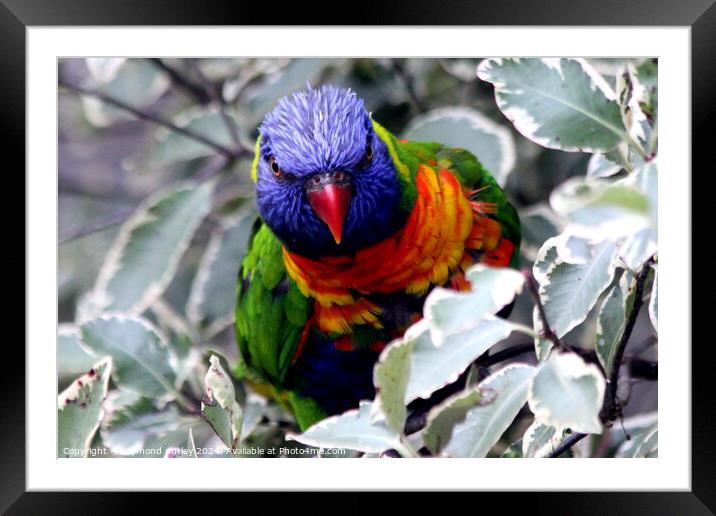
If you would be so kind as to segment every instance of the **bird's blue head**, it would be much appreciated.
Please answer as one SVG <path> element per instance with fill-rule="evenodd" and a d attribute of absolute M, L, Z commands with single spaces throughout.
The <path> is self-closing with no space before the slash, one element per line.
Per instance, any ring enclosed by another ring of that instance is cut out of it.
<path fill-rule="evenodd" d="M 400 208 L 401 190 L 396 170 L 387 145 L 377 134 L 361 99 L 351 90 L 326 85 L 307 89 L 281 99 L 273 110 L 266 115 L 261 126 L 255 168 L 258 209 L 263 220 L 291 252 L 312 257 L 349 254 L 383 239 L 398 230 L 406 219 Z"/>

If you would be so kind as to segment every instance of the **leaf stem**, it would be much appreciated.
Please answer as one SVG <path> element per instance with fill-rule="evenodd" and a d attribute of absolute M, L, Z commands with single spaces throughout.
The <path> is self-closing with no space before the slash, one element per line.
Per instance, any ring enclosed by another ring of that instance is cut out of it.
<path fill-rule="evenodd" d="M 514 322 L 515 321 L 510 321 L 510 323 L 514 328 L 514 329 L 531 337 L 535 338 L 539 338 L 541 336 L 536 332 L 535 332 L 533 328 L 529 327 L 529 326 Z"/>
<path fill-rule="evenodd" d="M 404 436 L 400 436 L 400 445 L 396 447 L 396 451 L 404 458 L 421 458 L 421 456 L 407 440 Z"/>
<path fill-rule="evenodd" d="M 624 133 L 623 137 L 627 144 L 633 148 L 645 162 L 649 160 L 649 156 L 640 144 L 635 140 L 628 133 Z"/>

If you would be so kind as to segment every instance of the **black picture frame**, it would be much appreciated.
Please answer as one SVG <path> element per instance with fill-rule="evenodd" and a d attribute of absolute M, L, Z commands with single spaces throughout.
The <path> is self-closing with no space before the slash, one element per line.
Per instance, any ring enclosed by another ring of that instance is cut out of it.
<path fill-rule="evenodd" d="M 560 0 L 527 2 L 518 0 L 496 0 L 485 2 L 431 0 L 422 2 L 404 0 L 348 4 L 350 24 L 448 25 L 552 25 L 689 26 L 692 34 L 692 142 L 694 170 L 698 163 L 713 165 L 708 144 L 716 116 L 713 97 L 716 92 L 716 7 L 713 0 L 603 0 L 599 2 L 584 0 Z M 94 25 L 231 25 L 334 24 L 331 20 L 316 18 L 318 12 L 337 13 L 335 5 L 322 7 L 314 2 L 310 10 L 302 3 L 281 3 L 280 8 L 259 2 L 246 3 L 204 0 L 200 2 L 117 0 L 113 2 L 93 0 L 1 0 L 0 5 L 0 51 L 3 77 L 2 114 L 0 125 L 5 158 L 15 156 L 14 166 L 7 165 L 6 174 L 21 177 L 15 171 L 25 168 L 25 83 L 26 29 L 33 26 Z M 509 510 L 523 504 L 530 513 L 559 514 L 714 514 L 716 507 L 716 454 L 713 393 L 708 372 L 713 367 L 710 352 L 713 344 L 693 338 L 692 350 L 692 490 L 688 492 L 646 492 L 534 493 L 510 494 Z M 48 493 L 26 492 L 25 387 L 25 352 L 15 341 L 5 343 L 2 361 L 16 365 L 5 369 L 0 379 L 2 403 L 0 450 L 0 510 L 13 514 L 114 513 L 146 508 L 145 498 L 119 493 Z M 692 222 L 709 221 L 708 202 L 692 198 Z M 705 261 L 710 252 L 702 247 L 702 254 L 684 253 L 687 258 L 693 256 L 692 270 L 710 270 Z M 692 303 L 692 321 L 707 320 L 697 317 L 711 305 Z M 16 231 L 21 231 L 16 219 L 5 217 Z M 488 498 L 479 498 L 479 506 L 487 507 Z M 694 244 L 704 233 L 692 232 Z M 342 503 L 360 495 L 345 494 Z M 183 497 L 172 493 L 172 500 L 181 501 Z M 668 344 L 686 346 L 688 342 Z M 480 497 L 495 496 L 484 492 Z M 295 498 L 293 504 L 305 503 Z M 700 195 L 709 195 L 703 188 Z"/>

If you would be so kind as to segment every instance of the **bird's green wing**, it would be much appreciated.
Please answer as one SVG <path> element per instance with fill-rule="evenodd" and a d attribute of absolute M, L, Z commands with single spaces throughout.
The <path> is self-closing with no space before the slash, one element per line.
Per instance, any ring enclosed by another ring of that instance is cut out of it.
<path fill-rule="evenodd" d="M 242 359 L 249 372 L 280 389 L 290 367 L 312 309 L 308 298 L 301 293 L 296 284 L 288 275 L 284 266 L 281 243 L 265 224 L 258 219 L 249 249 L 242 263 L 237 289 L 236 322 L 236 337 Z"/>

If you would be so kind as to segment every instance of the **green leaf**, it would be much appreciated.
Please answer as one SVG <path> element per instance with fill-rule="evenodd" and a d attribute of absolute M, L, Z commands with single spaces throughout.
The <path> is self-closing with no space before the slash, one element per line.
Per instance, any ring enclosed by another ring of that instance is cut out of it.
<path fill-rule="evenodd" d="M 616 75 L 622 70 L 626 63 L 632 61 L 637 64 L 642 62 L 644 58 L 600 58 L 590 57 L 585 59 L 597 72 L 607 79 L 609 79 L 610 84 L 616 80 Z"/>
<path fill-rule="evenodd" d="M 151 159 L 156 166 L 162 166 L 203 157 L 216 155 L 216 150 L 199 141 L 176 132 L 161 128 L 156 132 L 157 144 Z M 173 121 L 177 126 L 187 129 L 227 148 L 232 148 L 234 144 L 231 134 L 218 108 L 211 108 L 207 110 L 198 108 L 193 108 L 176 117 Z M 229 118 L 233 120 L 234 124 L 238 127 L 236 117 L 230 113 L 226 113 Z"/>
<path fill-rule="evenodd" d="M 557 236 L 563 229 L 563 224 L 547 203 L 540 203 L 521 211 L 519 216 L 521 225 L 522 235 L 522 239 L 520 247 L 523 255 L 532 261 L 536 260 L 537 254 L 539 249 L 545 241 L 552 237 Z"/>
<path fill-rule="evenodd" d="M 433 141 L 454 147 L 463 148 L 475 155 L 486 168 L 491 171 L 500 184 L 504 185 L 508 175 L 514 167 L 516 156 L 514 141 L 511 132 L 506 128 L 496 123 L 475 109 L 464 107 L 447 107 L 433 110 L 417 117 L 412 120 L 404 132 L 404 138 L 419 141 Z"/>
<path fill-rule="evenodd" d="M 202 259 L 192 285 L 186 309 L 189 322 L 208 336 L 214 335 L 233 323 L 236 298 L 236 285 L 239 265 L 246 251 L 253 225 L 256 219 L 256 213 L 252 211 L 223 225 L 213 233 Z"/>
<path fill-rule="evenodd" d="M 107 392 L 110 373 L 112 366 L 112 360 L 108 358 L 97 362 L 95 366 L 76 380 L 58 396 L 58 457 L 86 457 L 93 437 L 99 426 L 104 414 L 102 404 Z"/>
<path fill-rule="evenodd" d="M 248 58 L 204 58 L 198 59 L 196 63 L 204 76 L 211 81 L 218 83 L 231 79 L 244 72 L 252 59 Z"/>
<path fill-rule="evenodd" d="M 533 310 L 533 328 L 537 336 L 534 339 L 536 356 L 539 362 L 544 362 L 548 357 L 554 345 L 550 339 L 539 337 L 543 334 L 544 330 L 543 324 L 537 306 Z"/>
<path fill-rule="evenodd" d="M 167 89 L 170 83 L 169 78 L 148 61 L 143 59 L 128 59 L 118 65 L 118 61 L 114 57 L 88 63 L 88 68 L 94 80 L 96 89 L 110 96 L 139 109 L 149 106 L 158 100 Z M 95 97 L 89 96 L 82 96 L 81 100 L 85 117 L 92 124 L 99 127 L 107 127 L 121 121 L 131 120 L 135 118 L 125 111 L 113 107 Z"/>
<path fill-rule="evenodd" d="M 511 364 L 491 375 L 479 384 L 479 390 L 493 395 L 493 401 L 487 405 L 483 406 L 478 405 L 468 410 L 465 419 L 454 426 L 452 436 L 448 444 L 443 448 L 442 455 L 450 457 L 469 457 L 480 458 L 486 456 L 512 422 L 527 400 L 528 391 L 536 371 L 534 367 L 523 364 Z"/>
<path fill-rule="evenodd" d="M 565 232 L 544 242 L 539 251 L 536 259 L 533 265 L 533 275 L 538 282 L 547 281 L 547 274 L 554 266 L 559 259 L 558 252 L 558 247 L 564 248 L 564 239 L 573 238 L 569 233 Z"/>
<path fill-rule="evenodd" d="M 148 456 L 162 456 L 168 447 L 181 445 L 183 439 L 179 433 L 201 422 L 198 418 L 191 416 L 183 416 L 174 404 L 158 409 L 153 400 L 127 391 L 113 391 L 108 397 L 106 405 L 108 414 L 100 430 L 103 444 L 115 455 L 133 457 L 145 457 L 150 449 L 160 446 L 163 448 L 156 453 L 152 453 Z"/>
<path fill-rule="evenodd" d="M 612 242 L 606 241 L 590 246 L 587 241 L 576 236 L 564 239 L 565 235 L 547 241 L 540 252 L 541 258 L 553 258 L 546 271 L 543 262 L 536 262 L 534 269 L 534 275 L 539 284 L 539 293 L 544 305 L 546 317 L 555 333 L 561 337 L 584 320 L 597 301 L 602 292 L 610 285 L 615 274 L 616 248 Z M 579 245 L 577 251 L 565 247 L 565 242 Z M 556 253 L 549 253 L 551 247 L 556 247 Z M 585 256 L 585 248 L 590 256 Z"/>
<path fill-rule="evenodd" d="M 461 373 L 467 369 L 471 363 L 492 346 L 507 337 L 515 328 L 511 323 L 499 318 L 485 319 L 466 332 L 450 335 L 441 346 L 435 345 L 431 339 L 427 321 L 423 320 L 412 326 L 406 333 L 404 339 L 415 341 L 411 356 L 410 375 L 405 398 L 406 403 L 419 397 L 427 399 L 435 391 L 457 380 Z"/>
<path fill-rule="evenodd" d="M 167 344 L 165 337 L 145 319 L 120 315 L 108 315 L 87 322 L 81 325 L 82 340 L 90 352 L 97 356 L 112 356 L 114 365 L 112 377 L 118 387 L 147 397 L 154 398 L 169 394 L 176 395 L 174 388 L 175 372 L 171 365 L 177 362 Z"/>
<path fill-rule="evenodd" d="M 634 165 L 631 158 L 634 156 L 633 151 L 626 142 L 622 142 L 614 149 L 603 154 L 604 158 L 613 164 L 618 166 L 626 171 L 631 172 Z"/>
<path fill-rule="evenodd" d="M 631 214 L 649 216 L 649 200 L 635 188 L 625 184 L 621 181 L 611 182 L 599 179 L 576 177 L 566 181 L 550 194 L 550 204 L 557 213 L 577 221 L 582 221 L 585 217 L 579 214 L 589 208 L 600 208 L 605 211 L 610 208 L 614 211 L 616 217 Z"/>
<path fill-rule="evenodd" d="M 321 448 L 346 448 L 359 451 L 377 453 L 390 449 L 398 449 L 402 447 L 399 434 L 389 428 L 381 421 L 374 422 L 371 414 L 374 410 L 371 402 L 361 401 L 358 409 L 347 411 L 340 415 L 327 418 L 312 426 L 300 435 L 287 435 L 288 440 L 295 440 L 304 444 Z"/>
<path fill-rule="evenodd" d="M 600 153 L 594 153 L 590 159 L 587 167 L 586 176 L 593 178 L 601 178 L 610 177 L 620 172 L 624 168 L 620 165 L 615 163 Z"/>
<path fill-rule="evenodd" d="M 220 363 L 220 359 L 213 354 L 210 358 L 210 366 L 205 377 L 206 392 L 202 402 L 202 413 L 207 421 L 226 446 L 233 450 L 238 445 L 243 421 L 243 411 L 237 402 L 232 380 Z"/>
<path fill-rule="evenodd" d="M 114 80 L 127 60 L 126 58 L 85 58 L 86 65 L 90 74 L 97 83 L 106 84 Z"/>
<path fill-rule="evenodd" d="M 588 233 L 595 238 L 607 238 L 620 244 L 620 256 L 628 255 L 633 256 L 632 260 L 637 260 L 650 249 L 656 246 L 656 238 L 658 204 L 656 164 L 652 162 L 647 165 L 638 167 L 628 176 L 615 181 L 602 179 L 576 177 L 566 181 L 550 194 L 550 204 L 555 211 L 581 227 L 583 233 Z"/>
<path fill-rule="evenodd" d="M 553 353 L 547 361 L 539 369 L 529 391 L 529 406 L 539 422 L 558 428 L 569 428 L 574 431 L 585 433 L 602 433 L 602 428 L 599 416 L 605 389 L 605 381 L 596 365 L 586 363 L 576 353 Z"/>
<path fill-rule="evenodd" d="M 627 237 L 620 243 L 618 253 L 620 258 L 629 269 L 633 271 L 639 270 L 649 258 L 656 254 L 658 249 L 657 241 L 658 237 L 658 233 L 656 229 L 650 228 L 644 228 Z"/>
<path fill-rule="evenodd" d="M 596 343 L 595 347 L 599 360 L 602 365 L 607 376 L 611 374 L 613 363 L 614 355 L 625 329 L 627 318 L 631 312 L 634 300 L 634 291 L 631 287 L 632 279 L 629 273 L 624 272 L 619 282 L 611 287 L 603 301 L 597 318 L 596 335 Z"/>
<path fill-rule="evenodd" d="M 638 270 L 649 257 L 656 253 L 658 240 L 657 225 L 658 202 L 656 164 L 652 162 L 636 169 L 627 177 L 614 181 L 586 178 L 572 178 L 561 185 L 550 195 L 550 202 L 555 211 L 573 222 L 574 230 L 595 240 L 611 240 L 617 244 L 619 256 L 629 269 Z"/>
<path fill-rule="evenodd" d="M 543 58 L 511 59 L 493 58 L 482 61 L 478 67 L 478 78 L 494 84 L 497 104 L 504 114 L 524 136 L 545 147 L 569 151 L 591 152 L 608 151 L 615 147 L 627 136 L 613 91 L 600 75 L 583 59 L 563 58 Z"/>
<path fill-rule="evenodd" d="M 652 227 L 656 228 L 658 219 L 658 159 L 655 158 L 648 163 L 643 163 L 636 167 L 630 175 L 620 180 L 618 184 L 634 188 L 648 198 L 649 213 Z"/>
<path fill-rule="evenodd" d="M 658 62 L 654 59 L 650 59 L 637 66 L 633 74 L 633 80 L 643 87 L 643 91 L 637 100 L 641 111 L 646 115 L 647 121 L 652 129 L 653 133 L 656 133 L 656 129 L 658 117 Z M 651 145 L 650 150 L 655 151 L 655 145 Z M 656 143 L 654 138 L 651 139 Z"/>
<path fill-rule="evenodd" d="M 649 88 L 642 84 L 638 77 L 636 64 L 630 62 L 626 62 L 617 76 L 616 87 L 623 121 L 634 141 L 638 141 L 645 149 L 651 150 L 652 135 L 653 125 L 656 121 L 655 106 L 651 106 L 651 93 Z"/>
<path fill-rule="evenodd" d="M 97 280 L 93 295 L 93 299 L 98 308 L 107 311 L 124 311 L 139 314 L 161 295 L 170 282 L 178 266 L 180 258 L 187 248 L 196 229 L 210 209 L 212 188 L 210 182 L 199 186 L 187 184 L 177 187 L 168 192 L 153 196 L 145 202 L 123 226 L 108 253 Z"/>
<path fill-rule="evenodd" d="M 58 375 L 61 377 L 75 377 L 90 369 L 96 361 L 96 358 L 87 353 L 81 344 L 81 337 L 79 328 L 71 324 L 60 324 L 58 328 L 57 353 L 57 363 Z"/>
<path fill-rule="evenodd" d="M 479 388 L 473 388 L 452 396 L 431 409 L 427 417 L 427 422 L 423 433 L 424 445 L 435 455 L 439 454 L 442 449 L 449 441 L 455 424 L 464 420 L 469 410 L 479 404 L 484 405 L 492 401 L 491 393 L 484 394 Z"/>
<path fill-rule="evenodd" d="M 243 442 L 257 430 L 267 411 L 267 400 L 264 398 L 256 394 L 251 394 L 242 407 L 244 416 L 242 426 L 239 442 Z"/>
<path fill-rule="evenodd" d="M 650 319 L 655 330 L 658 332 L 658 265 L 654 264 L 653 266 L 654 272 L 654 277 L 650 300 L 648 309 L 649 313 Z"/>
<path fill-rule="evenodd" d="M 635 457 L 640 458 L 658 458 L 658 430 L 654 429 L 654 430 L 644 437 L 644 439 L 641 444 L 636 450 Z"/>
<path fill-rule="evenodd" d="M 411 353 L 415 341 L 396 340 L 383 350 L 374 369 L 374 383 L 377 394 L 373 405 L 384 418 L 388 428 L 402 435 L 405 424 L 407 413 L 404 401 L 410 373 Z"/>
<path fill-rule="evenodd" d="M 471 283 L 474 290 L 464 293 L 441 287 L 434 288 L 425 301 L 424 314 L 430 328 L 432 339 L 436 346 L 442 346 L 448 338 L 472 329 L 484 318 L 497 312 L 512 301 L 521 290 L 524 283 L 524 277 L 520 272 L 505 268 L 494 268 L 479 264 L 466 270 L 466 277 Z"/>
<path fill-rule="evenodd" d="M 181 390 L 186 383 L 190 391 L 196 397 L 201 397 L 203 394 L 203 378 L 199 371 L 202 360 L 202 354 L 200 349 L 192 343 L 192 339 L 197 338 L 187 333 L 169 330 L 168 342 L 171 350 L 176 358 L 177 362 L 173 367 L 176 373 L 174 385 L 175 389 Z"/>
<path fill-rule="evenodd" d="M 561 441 L 563 432 L 555 427 L 547 425 L 539 421 L 535 420 L 531 426 L 526 430 L 522 439 L 522 456 L 531 458 L 536 457 L 543 457 L 552 452 Z"/>

